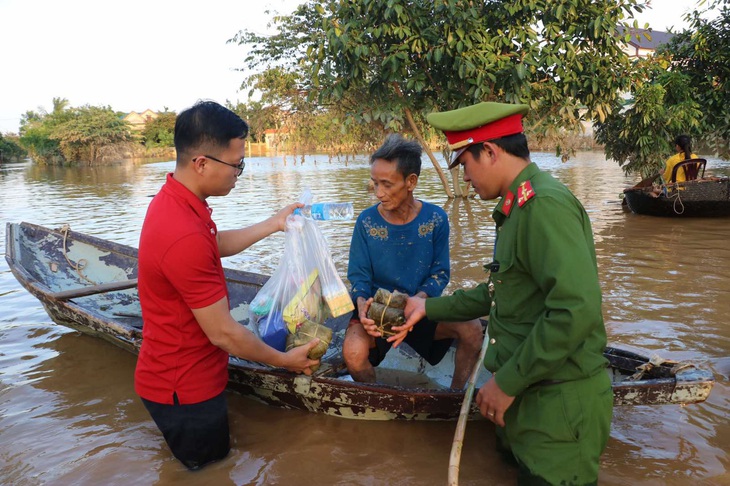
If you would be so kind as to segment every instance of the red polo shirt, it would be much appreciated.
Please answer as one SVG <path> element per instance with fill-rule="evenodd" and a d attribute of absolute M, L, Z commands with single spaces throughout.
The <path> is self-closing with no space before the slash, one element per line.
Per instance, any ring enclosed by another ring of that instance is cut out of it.
<path fill-rule="evenodd" d="M 212 209 L 168 173 L 166 183 L 150 203 L 141 232 L 139 250 L 138 289 L 144 323 L 143 339 L 135 373 L 135 390 L 141 397 L 157 403 L 172 404 L 174 392 L 181 404 L 192 404 L 210 399 L 224 390 L 228 379 L 227 367 L 228 353 L 212 344 L 195 319 L 191 310 L 208 306 L 227 296 L 227 289 L 216 238 L 217 228 L 211 217 Z"/>

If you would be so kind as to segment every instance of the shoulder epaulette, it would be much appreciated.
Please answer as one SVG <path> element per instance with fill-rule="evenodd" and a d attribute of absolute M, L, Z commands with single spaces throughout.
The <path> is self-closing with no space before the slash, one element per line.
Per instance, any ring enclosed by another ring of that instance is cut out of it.
<path fill-rule="evenodd" d="M 518 206 L 522 207 L 531 199 L 535 196 L 535 192 L 533 189 L 529 180 L 526 180 L 520 184 L 518 188 L 517 193 Z"/>

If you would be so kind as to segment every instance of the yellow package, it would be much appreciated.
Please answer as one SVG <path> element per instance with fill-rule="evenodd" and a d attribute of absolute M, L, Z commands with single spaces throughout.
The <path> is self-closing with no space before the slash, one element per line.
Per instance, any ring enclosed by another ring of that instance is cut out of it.
<path fill-rule="evenodd" d="M 290 333 L 295 333 L 298 325 L 308 320 L 318 323 L 322 322 L 322 315 L 323 311 L 321 286 L 318 269 L 314 269 L 302 284 L 295 295 L 285 307 L 283 311 L 283 318 Z"/>
<path fill-rule="evenodd" d="M 323 289 L 323 297 L 328 307 L 332 317 L 337 317 L 354 310 L 354 305 L 350 294 L 344 286 L 336 287 L 338 286 L 332 286 L 332 288 L 327 288 Z"/>

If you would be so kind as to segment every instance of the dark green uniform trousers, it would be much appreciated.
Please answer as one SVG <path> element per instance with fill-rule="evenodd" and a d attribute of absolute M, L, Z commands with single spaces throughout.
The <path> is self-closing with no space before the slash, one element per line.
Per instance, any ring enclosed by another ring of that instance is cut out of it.
<path fill-rule="evenodd" d="M 533 484 L 576 485 L 596 484 L 598 475 L 599 458 L 605 448 L 610 432 L 613 402 L 613 393 L 608 373 L 602 372 L 590 378 L 548 385 L 534 385 L 517 397 L 505 414 L 505 428 L 497 427 L 498 448 L 511 450 L 520 468 L 520 485 Z"/>

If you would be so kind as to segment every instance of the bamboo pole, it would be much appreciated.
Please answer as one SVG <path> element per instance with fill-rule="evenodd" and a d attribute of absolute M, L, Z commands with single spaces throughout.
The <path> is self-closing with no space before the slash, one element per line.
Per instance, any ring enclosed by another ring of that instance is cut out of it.
<path fill-rule="evenodd" d="M 487 334 L 485 333 L 482 346 L 479 357 L 470 376 L 461 409 L 451 450 L 448 471 L 448 486 L 458 486 L 458 480 L 460 468 L 460 461 L 463 444 L 463 440 L 477 378 L 482 365 L 488 344 Z"/>
<path fill-rule="evenodd" d="M 118 291 L 132 288 L 137 286 L 137 279 L 129 279 L 131 280 L 109 282 L 101 284 L 73 289 L 61 291 L 53 293 L 49 293 L 49 297 L 60 300 L 66 300 L 113 291 Z"/>

